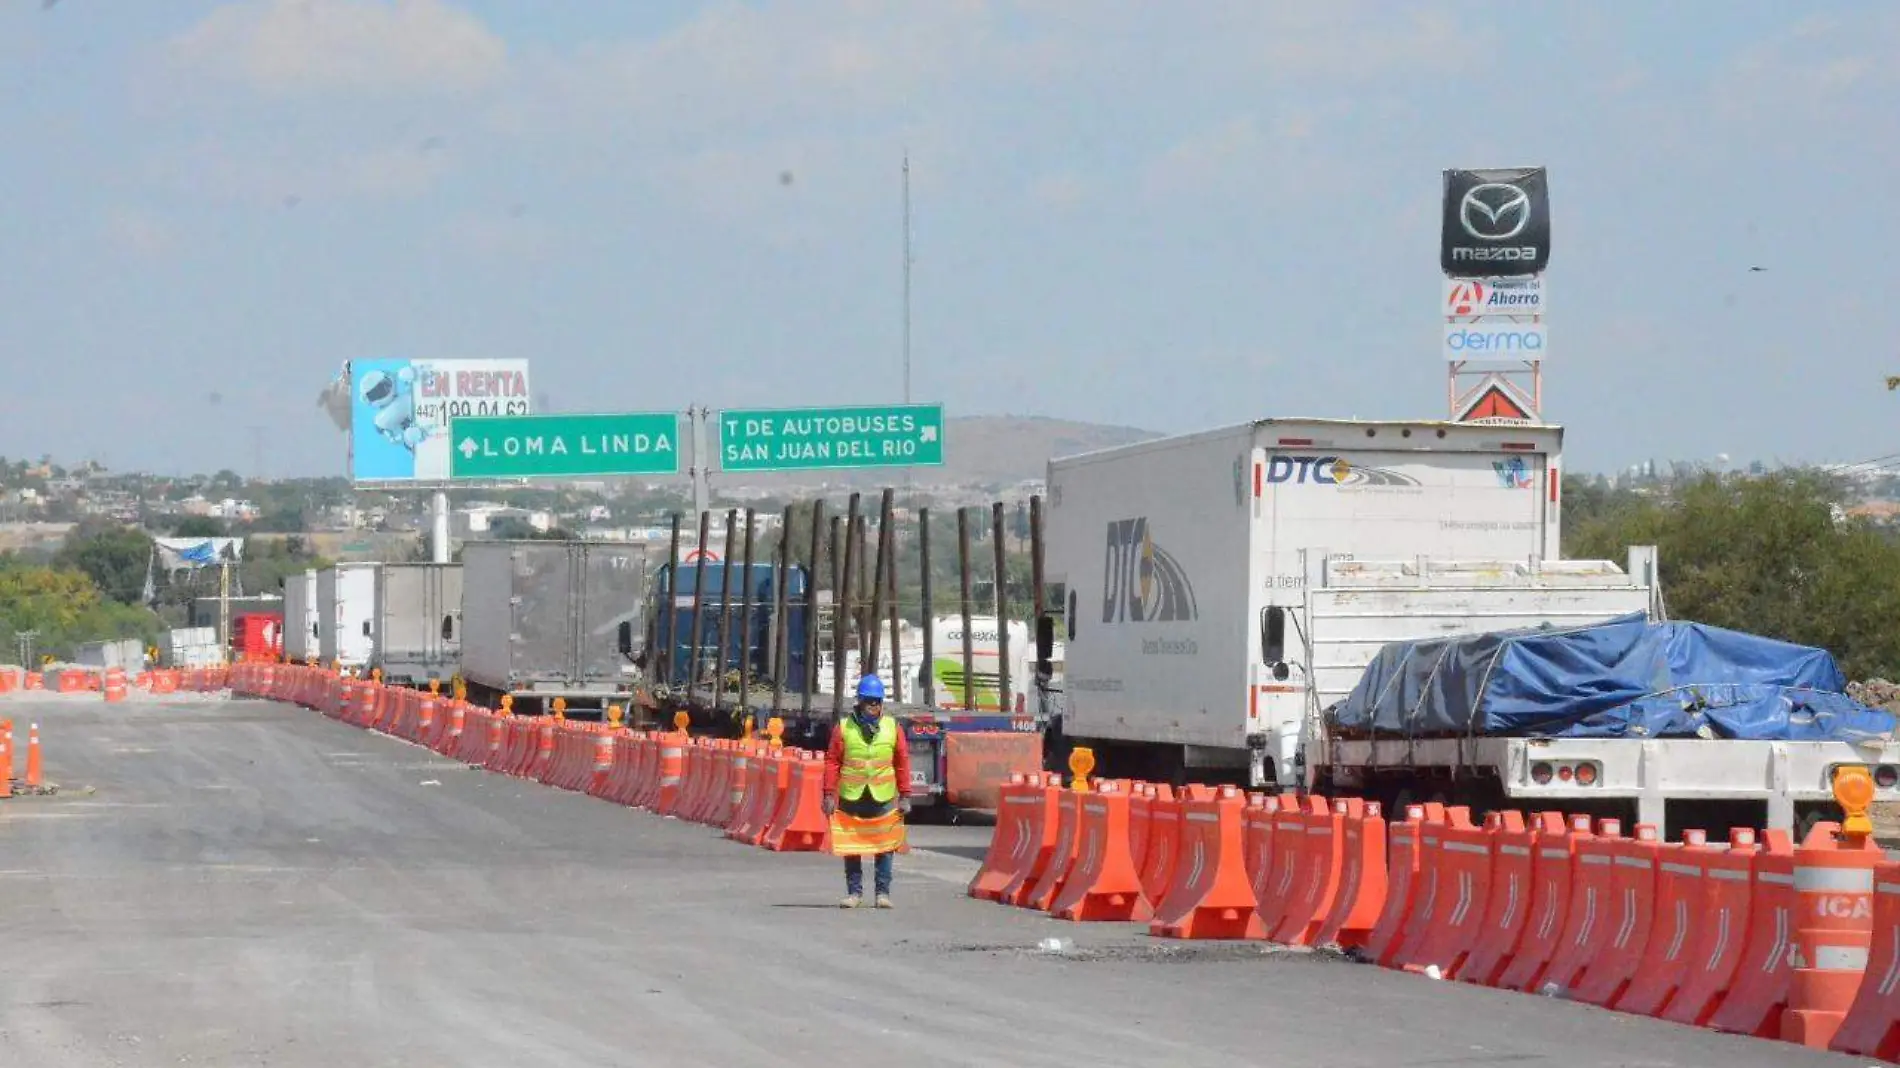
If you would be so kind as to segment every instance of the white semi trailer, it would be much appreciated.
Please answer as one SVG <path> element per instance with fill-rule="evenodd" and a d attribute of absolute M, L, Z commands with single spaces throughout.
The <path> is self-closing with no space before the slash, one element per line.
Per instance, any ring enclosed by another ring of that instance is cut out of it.
<path fill-rule="evenodd" d="M 1654 548 L 1636 547 L 1626 563 L 1561 560 L 1561 428 L 1421 422 L 1274 419 L 1051 461 L 1046 577 L 1061 606 L 1067 677 L 1059 744 L 1092 746 L 1101 774 L 1350 790 L 1396 802 L 1423 798 L 1614 811 L 1663 824 L 1666 802 L 1745 802 L 1776 826 L 1790 826 L 1798 803 L 1826 804 L 1834 766 L 1895 764 L 1879 743 L 1632 739 L 1335 736 L 1323 713 L 1347 695 L 1386 643 L 1541 625 L 1573 627 L 1635 612 L 1660 613 Z M 1900 799 L 1890 766 L 1881 799 Z"/>

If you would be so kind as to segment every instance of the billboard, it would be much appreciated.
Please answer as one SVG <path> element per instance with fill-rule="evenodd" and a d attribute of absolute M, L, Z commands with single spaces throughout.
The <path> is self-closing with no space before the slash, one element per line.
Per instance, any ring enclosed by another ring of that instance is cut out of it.
<path fill-rule="evenodd" d="M 1488 170 L 1445 170 L 1442 211 L 1441 268 L 1446 275 L 1465 278 L 1519 277 L 1540 274 L 1549 266 L 1551 231 L 1547 174 L 1542 167 Z"/>
<path fill-rule="evenodd" d="M 1448 323 L 1444 326 L 1443 356 L 1450 361 L 1541 361 L 1547 358 L 1547 338 L 1545 325 L 1541 323 L 1494 322 Z"/>
<path fill-rule="evenodd" d="M 1500 316 L 1542 316 L 1546 310 L 1546 282 L 1542 276 L 1521 278 L 1475 279 L 1442 278 L 1442 311 L 1447 318 L 1466 318 Z"/>
<path fill-rule="evenodd" d="M 459 416 L 511 416 L 531 413 L 528 361 L 521 359 L 470 360 L 466 359 L 359 359 L 351 362 L 349 378 L 351 478 L 358 483 L 447 482 L 451 475 L 450 421 Z"/>

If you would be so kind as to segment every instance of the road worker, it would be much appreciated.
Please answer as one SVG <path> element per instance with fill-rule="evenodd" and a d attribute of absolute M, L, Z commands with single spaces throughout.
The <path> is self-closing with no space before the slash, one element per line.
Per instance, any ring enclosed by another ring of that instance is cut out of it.
<path fill-rule="evenodd" d="M 863 856 L 875 857 L 874 905 L 882 910 L 892 908 L 891 891 L 894 853 L 905 844 L 904 816 L 910 811 L 908 788 L 910 781 L 909 752 L 900 725 L 883 710 L 884 685 L 876 675 L 865 675 L 858 684 L 852 714 L 834 727 L 826 759 L 823 810 L 829 819 L 833 854 L 843 857 L 847 892 L 840 907 L 857 908 L 863 899 Z"/>

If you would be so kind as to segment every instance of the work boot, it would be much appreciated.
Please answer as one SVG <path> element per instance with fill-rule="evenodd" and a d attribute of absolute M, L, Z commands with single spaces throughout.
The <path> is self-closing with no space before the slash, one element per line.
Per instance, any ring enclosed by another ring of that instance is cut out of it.
<path fill-rule="evenodd" d="M 839 902 L 840 908 L 849 909 L 857 908 L 861 903 L 861 896 L 858 894 L 848 894 Z"/>
<path fill-rule="evenodd" d="M 875 900 L 875 907 L 878 909 L 894 909 L 894 904 L 890 896 L 886 894 L 878 894 Z"/>

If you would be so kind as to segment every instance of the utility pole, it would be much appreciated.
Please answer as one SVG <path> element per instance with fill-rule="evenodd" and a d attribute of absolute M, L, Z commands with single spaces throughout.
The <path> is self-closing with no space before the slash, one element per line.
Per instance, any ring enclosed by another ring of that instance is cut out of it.
<path fill-rule="evenodd" d="M 903 259 L 902 282 L 902 398 L 905 406 L 912 402 L 912 268 L 913 264 L 910 186 L 910 167 L 907 145 L 903 151 L 902 174 L 902 245 Z M 904 482 L 907 490 L 913 486 L 914 469 L 907 466 L 904 470 Z"/>
<path fill-rule="evenodd" d="M 33 670 L 32 659 L 32 654 L 34 647 L 34 640 L 40 633 L 36 630 L 15 631 L 16 642 L 19 650 L 18 656 L 23 670 L 29 671 Z"/>

